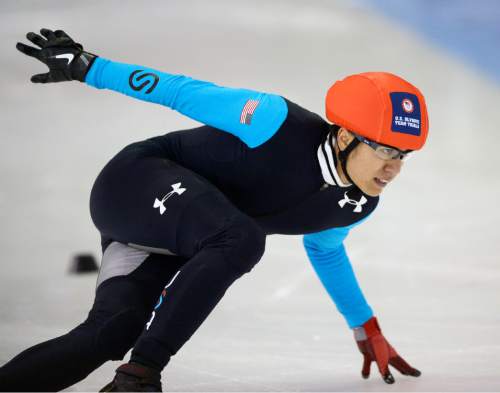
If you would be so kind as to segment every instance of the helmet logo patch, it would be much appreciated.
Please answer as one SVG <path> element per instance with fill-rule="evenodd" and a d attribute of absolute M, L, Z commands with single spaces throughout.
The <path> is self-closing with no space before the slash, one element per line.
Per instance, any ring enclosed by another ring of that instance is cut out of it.
<path fill-rule="evenodd" d="M 406 98 L 404 100 L 403 98 L 402 104 L 403 110 L 407 113 L 412 113 L 414 109 L 414 105 L 413 105 L 412 101 Z"/>
<path fill-rule="evenodd" d="M 420 136 L 421 132 L 421 117 L 420 104 L 416 95 L 405 92 L 392 92 L 390 95 L 392 106 L 392 120 L 391 129 L 393 132 L 412 135 L 416 136 Z"/>

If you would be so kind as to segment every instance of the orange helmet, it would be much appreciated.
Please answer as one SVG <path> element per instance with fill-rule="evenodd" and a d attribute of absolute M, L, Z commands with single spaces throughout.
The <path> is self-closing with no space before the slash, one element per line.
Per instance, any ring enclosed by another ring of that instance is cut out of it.
<path fill-rule="evenodd" d="M 335 82 L 328 91 L 326 98 L 326 117 L 333 123 L 375 142 L 397 148 L 401 150 L 419 150 L 425 143 L 428 132 L 428 118 L 426 104 L 423 96 L 417 88 L 403 79 L 393 74 L 382 72 L 368 72 L 348 76 L 342 80 Z"/>

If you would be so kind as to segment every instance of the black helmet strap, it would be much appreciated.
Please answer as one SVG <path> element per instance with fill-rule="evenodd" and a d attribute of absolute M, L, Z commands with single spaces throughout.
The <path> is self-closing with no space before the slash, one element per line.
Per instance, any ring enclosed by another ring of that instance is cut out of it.
<path fill-rule="evenodd" d="M 357 147 L 360 142 L 357 138 L 353 138 L 353 140 L 348 144 L 344 150 L 340 150 L 340 148 L 338 149 L 339 151 L 338 155 L 343 172 L 349 182 L 355 185 L 355 184 L 349 175 L 347 169 L 347 162 L 349 154 Z"/>

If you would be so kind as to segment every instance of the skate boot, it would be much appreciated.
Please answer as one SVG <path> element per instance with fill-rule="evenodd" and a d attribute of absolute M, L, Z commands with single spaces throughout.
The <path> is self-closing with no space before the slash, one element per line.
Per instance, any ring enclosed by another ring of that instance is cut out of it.
<path fill-rule="evenodd" d="M 161 379 L 161 374 L 156 370 L 134 363 L 126 363 L 117 368 L 115 377 L 112 382 L 103 387 L 99 392 L 162 392 Z"/>

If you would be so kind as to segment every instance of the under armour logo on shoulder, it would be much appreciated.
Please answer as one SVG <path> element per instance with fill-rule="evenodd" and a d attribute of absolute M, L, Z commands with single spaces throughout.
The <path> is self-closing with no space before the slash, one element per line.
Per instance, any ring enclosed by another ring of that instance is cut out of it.
<path fill-rule="evenodd" d="M 342 208 L 347 204 L 353 205 L 356 206 L 353 211 L 353 212 L 358 213 L 362 212 L 362 206 L 367 203 L 367 198 L 363 195 L 362 195 L 360 200 L 358 201 L 351 199 L 348 195 L 346 191 L 344 194 L 344 199 L 340 200 L 338 203 L 341 208 Z"/>
<path fill-rule="evenodd" d="M 186 188 L 181 188 L 181 184 L 180 182 L 171 185 L 172 189 L 173 190 L 168 193 L 160 200 L 156 197 L 153 206 L 156 210 L 158 207 L 161 215 L 165 214 L 166 208 L 164 205 L 165 201 L 169 198 L 174 194 L 176 194 L 180 195 L 186 191 Z"/>

